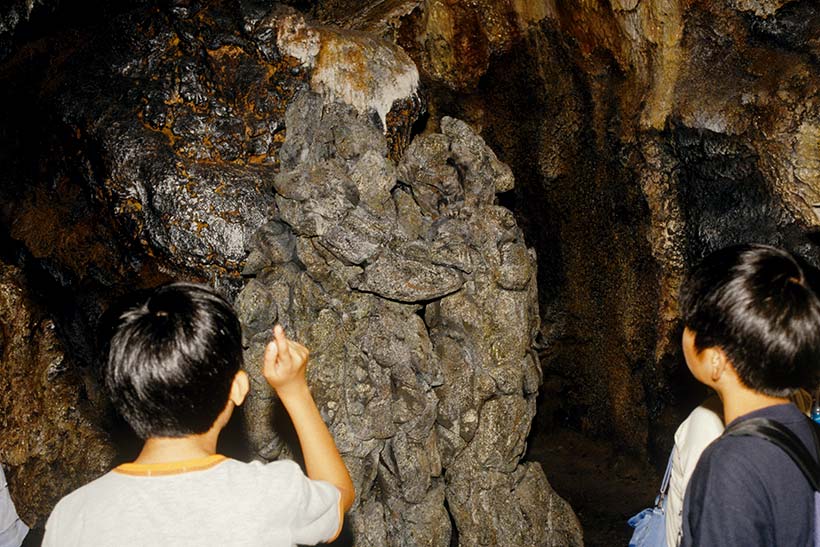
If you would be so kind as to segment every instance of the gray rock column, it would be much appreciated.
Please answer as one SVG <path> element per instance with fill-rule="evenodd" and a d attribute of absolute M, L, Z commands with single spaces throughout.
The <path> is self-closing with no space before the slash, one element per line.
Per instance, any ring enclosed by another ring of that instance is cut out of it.
<path fill-rule="evenodd" d="M 288 136 L 280 152 L 282 170 L 273 181 L 277 213 L 256 234 L 244 274 L 251 278 L 236 301 L 246 331 L 248 367 L 257 367 L 271 328 L 276 321 L 312 350 L 307 376 L 321 411 L 351 471 L 358 497 L 350 516 L 353 543 L 359 546 L 449 546 L 451 535 L 457 533 L 461 545 L 581 545 L 580 527 L 570 508 L 551 489 L 538 464 L 521 464 L 535 407 L 541 371 L 531 347 L 538 328 L 534 253 L 526 247 L 512 214 L 496 204 L 496 194 L 513 188 L 512 173 L 465 123 L 449 118 L 442 120 L 442 132 L 414 139 L 397 167 L 387 157 L 387 144 L 379 125 L 350 106 L 326 102 L 318 95 L 304 92 L 287 111 Z M 245 412 L 248 431 L 258 455 L 269 459 L 292 453 L 273 394 L 256 373 L 256 383 Z"/>

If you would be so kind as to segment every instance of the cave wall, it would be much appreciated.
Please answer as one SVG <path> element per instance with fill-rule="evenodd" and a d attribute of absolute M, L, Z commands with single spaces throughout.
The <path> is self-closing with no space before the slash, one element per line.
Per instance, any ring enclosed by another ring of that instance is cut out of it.
<path fill-rule="evenodd" d="M 5 121 L 0 139 L 9 162 L 9 182 L 0 189 L 2 237 L 20 251 L 5 258 L 39 271 L 47 281 L 42 300 L 55 302 L 55 329 L 74 361 L 49 379 L 57 382 L 77 376 L 95 392 L 101 310 L 124 291 L 178 277 L 211 283 L 235 301 L 243 324 L 251 377 L 275 321 L 314 350 L 309 381 L 352 474 L 359 496 L 343 543 L 355 545 L 581 545 L 581 531 L 572 509 L 552 490 L 540 466 L 523 460 L 541 378 L 538 357 L 532 350 L 539 323 L 535 261 L 511 213 L 496 200 L 515 185 L 512 173 L 465 122 L 445 117 L 436 133 L 413 135 L 424 106 L 416 65 L 402 49 L 378 33 L 316 25 L 288 6 L 225 2 L 177 3 L 170 7 L 132 7 L 90 30 L 61 32 L 20 48 L 0 69 L 11 84 L 0 91 Z M 242 414 L 239 438 L 252 458 L 299 456 L 272 392 L 259 381 Z M 104 399 L 87 397 L 108 454 L 117 444 Z M 60 489 L 35 508 L 20 502 L 33 524 L 41 524 Z M 18 359 L 7 369 L 27 371 L 35 366 Z M 89 477 L 77 474 L 67 481 L 80 485 Z"/>
<path fill-rule="evenodd" d="M 90 381 L 96 348 L 93 324 L 105 303 L 126 290 L 180 277 L 213 283 L 238 300 L 251 333 L 261 334 L 272 317 L 242 303 L 267 302 L 302 335 L 323 344 L 305 317 L 323 312 L 346 325 L 337 349 L 342 355 L 365 327 L 339 313 L 339 301 L 357 309 L 375 309 L 403 325 L 424 323 L 397 345 L 421 356 L 410 391 L 391 401 L 384 391 L 395 384 L 383 362 L 354 371 L 386 407 L 424 400 L 441 411 L 435 425 L 419 429 L 400 418 L 370 424 L 358 415 L 339 414 L 335 434 L 366 441 L 363 453 L 348 452 L 366 496 L 358 510 L 382 526 L 356 532 L 371 542 L 444 542 L 459 530 L 467 543 L 502 541 L 487 532 L 511 520 L 537 522 L 527 507 L 555 504 L 559 524 L 548 521 L 544 537 L 578 539 L 574 517 L 551 493 L 542 474 L 519 462 L 534 406 L 533 356 L 512 365 L 497 359 L 497 347 L 470 338 L 488 329 L 490 312 L 476 303 L 476 324 L 468 328 L 455 321 L 467 283 L 484 283 L 459 253 L 484 263 L 499 285 L 476 300 L 528 295 L 515 305 L 518 334 L 514 355 L 536 348 L 544 376 L 540 424 L 566 423 L 639 452 L 666 445 L 688 399 L 698 397 L 678 352 L 677 288 L 689 265 L 711 250 L 736 241 L 783 244 L 817 265 L 816 211 L 820 198 L 820 125 L 817 99 L 820 10 L 808 0 L 603 0 L 579 2 L 552 0 L 393 0 L 375 3 L 352 0 L 177 2 L 160 5 L 135 0 L 94 18 L 73 17 L 37 26 L 37 16 L 73 14 L 67 2 L 14 3 L 0 15 L 1 143 L 8 175 L 0 191 L 2 238 L 21 250 L 6 262 L 35 265 L 57 298 L 43 306 L 69 359 L 74 393 Z M 515 391 L 515 440 L 474 436 L 474 424 L 499 433 L 508 416 L 487 407 L 484 420 L 465 426 L 493 395 L 478 366 L 458 366 L 487 353 L 499 368 L 491 383 L 506 396 Z M 478 157 L 499 157 L 516 181 L 486 192 L 505 171 L 482 175 L 484 190 L 470 198 L 465 156 L 455 153 L 464 141 Z M 251 410 L 246 423 L 255 452 L 272 457 L 288 450 L 270 428 L 270 414 Z M 322 99 L 308 114 L 296 107 L 289 126 L 305 127 L 300 149 L 312 157 L 308 173 L 297 170 L 286 112 L 312 93 Z M 440 447 L 444 463 L 413 456 L 433 438 L 464 444 L 465 463 Z M 503 497 L 528 492 L 510 514 L 471 505 L 488 497 Z M 447 209 L 456 203 L 470 214 L 493 212 L 504 227 L 472 224 Z M 429 371 L 441 367 L 472 388 L 455 396 Z M 491 487 L 478 493 L 460 477 L 475 473 L 478 459 Z M 323 410 L 330 417 L 337 386 L 318 372 L 313 380 L 328 390 Z M 285 299 L 303 293 L 310 303 L 289 318 Z M 419 532 L 397 533 L 409 524 L 397 516 L 410 507 Z M 510 289 L 530 267 L 538 286 Z M 462 223 L 501 239 L 475 242 Z M 397 457 L 425 479 L 398 475 Z M 366 407 L 373 393 L 361 386 L 358 404 Z M 470 349 L 460 362 L 451 337 Z M 32 503 L 28 515 L 42 516 L 44 502 Z M 498 442 L 505 454 L 484 453 Z M 382 432 L 364 439 L 360 429 Z"/>
<path fill-rule="evenodd" d="M 117 455 L 103 426 L 105 419 L 100 410 L 99 396 L 93 383 L 88 384 L 75 359 L 66 352 L 57 335 L 55 322 L 33 292 L 24 272 L 15 266 L 0 263 L 0 369 L 3 373 L 0 377 L 0 456 L 18 514 L 31 527 L 40 527 L 58 499 L 83 483 L 93 479 L 108 470 Z"/>
<path fill-rule="evenodd" d="M 428 0 L 405 17 L 393 35 L 415 60 L 430 94 L 430 113 L 456 115 L 470 122 L 514 171 L 518 185 L 503 201 L 512 208 L 540 259 L 539 278 L 545 382 L 542 404 L 555 423 L 565 423 L 614 440 L 636 451 L 668 446 L 669 429 L 702 393 L 690 380 L 679 356 L 678 287 L 689 265 L 714 248 L 745 240 L 784 245 L 816 264 L 819 257 L 815 243 L 818 163 L 817 112 L 817 71 L 820 18 L 815 3 L 803 1 L 739 1 L 722 3 L 674 0 L 585 2 L 488 0 L 466 4 Z"/>

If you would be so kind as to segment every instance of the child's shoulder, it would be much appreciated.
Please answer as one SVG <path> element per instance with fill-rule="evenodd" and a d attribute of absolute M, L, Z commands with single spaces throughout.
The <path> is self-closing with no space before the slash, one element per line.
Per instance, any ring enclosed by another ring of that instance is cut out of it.
<path fill-rule="evenodd" d="M 229 459 L 215 469 L 213 480 L 223 481 L 233 489 L 255 491 L 263 484 L 266 489 L 278 491 L 284 497 L 290 492 L 300 489 L 299 483 L 309 480 L 300 466 L 294 461 L 285 459 L 268 462 L 255 461 L 245 462 Z"/>
<path fill-rule="evenodd" d="M 127 466 L 121 466 L 80 487 L 63 497 L 54 510 L 66 511 L 78 506 L 87 507 L 99 503 L 106 503 L 105 499 L 118 498 L 128 491 L 163 489 L 173 485 L 184 489 L 193 487 L 198 483 L 215 484 L 224 483 L 233 489 L 255 491 L 263 484 L 266 488 L 274 488 L 284 492 L 306 477 L 300 466 L 296 462 L 289 460 L 282 460 L 266 463 L 258 461 L 244 462 L 232 459 L 225 459 L 218 464 L 204 469 L 173 472 L 153 473 L 148 470 L 137 471 Z"/>
<path fill-rule="evenodd" d="M 712 469 L 730 476 L 736 475 L 746 477 L 750 473 L 755 473 L 764 478 L 764 483 L 778 469 L 790 461 L 788 455 L 776 445 L 764 439 L 751 436 L 738 436 L 722 435 L 703 452 Z M 781 404 L 763 408 L 740 417 L 732 422 L 736 423 L 751 418 L 764 418 L 777 421 L 790 429 L 800 437 L 807 436 L 803 430 L 808 428 L 809 420 L 792 404 Z"/>
<path fill-rule="evenodd" d="M 118 478 L 113 470 L 72 491 L 59 500 L 52 512 L 51 516 L 67 514 L 70 515 L 83 511 L 90 505 L 103 503 L 107 500 L 118 495 Z"/>
<path fill-rule="evenodd" d="M 295 461 L 287 459 L 283 459 L 270 462 L 265 462 L 257 460 L 253 460 L 249 462 L 244 462 L 237 460 L 229 460 L 224 468 L 232 472 L 256 476 L 278 477 L 283 479 L 295 477 L 304 477 L 305 475 L 301 467 Z"/>

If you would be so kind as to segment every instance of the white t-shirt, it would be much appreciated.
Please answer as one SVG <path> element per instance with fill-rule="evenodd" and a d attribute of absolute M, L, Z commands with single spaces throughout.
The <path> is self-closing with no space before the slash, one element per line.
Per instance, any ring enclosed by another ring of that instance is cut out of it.
<path fill-rule="evenodd" d="M 0 468 L 0 547 L 19 547 L 23 541 L 28 532 L 28 528 L 20 519 L 17 513 L 9 492 L 7 483 L 2 466 Z"/>
<path fill-rule="evenodd" d="M 244 463 L 215 454 L 207 458 L 169 464 L 125 464 L 66 496 L 58 503 L 47 522 L 43 547 L 66 546 L 99 547 L 176 546 L 249 546 L 291 547 L 297 544 L 312 544 L 333 539 L 341 529 L 341 492 L 332 484 L 307 478 L 297 464 L 287 460 L 263 464 L 259 462 Z"/>
<path fill-rule="evenodd" d="M 689 481 L 701 454 L 708 445 L 722 434 L 724 429 L 721 404 L 717 396 L 709 399 L 693 410 L 676 431 L 665 513 L 667 547 L 677 547 L 680 543 L 680 537 L 684 496 Z"/>

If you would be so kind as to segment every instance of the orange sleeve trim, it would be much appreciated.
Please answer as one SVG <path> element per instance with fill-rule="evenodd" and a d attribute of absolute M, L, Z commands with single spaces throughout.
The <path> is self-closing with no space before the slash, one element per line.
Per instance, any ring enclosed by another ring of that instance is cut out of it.
<path fill-rule="evenodd" d="M 218 454 L 207 456 L 208 457 L 172 462 L 167 462 L 148 464 L 127 463 L 119 466 L 114 469 L 115 472 L 127 475 L 138 476 L 162 476 L 180 474 L 192 471 L 198 471 L 208 469 L 215 466 L 223 461 L 228 460 L 225 456 Z"/>

